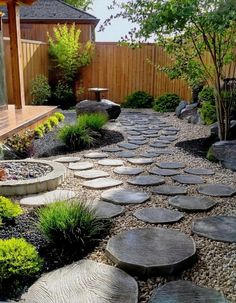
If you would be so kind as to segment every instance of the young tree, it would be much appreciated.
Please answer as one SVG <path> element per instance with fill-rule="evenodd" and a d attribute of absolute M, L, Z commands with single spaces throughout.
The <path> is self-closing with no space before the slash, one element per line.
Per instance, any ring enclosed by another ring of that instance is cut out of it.
<path fill-rule="evenodd" d="M 93 0 L 65 0 L 63 1 L 75 7 L 80 9 L 85 10 L 85 11 L 90 9 L 92 4 L 93 4 Z"/>
<path fill-rule="evenodd" d="M 226 140 L 228 135 L 230 124 L 230 112 L 232 104 L 232 100 L 229 96 L 230 93 L 225 90 L 226 85 L 223 85 L 226 77 L 224 66 L 229 63 L 235 60 L 234 50 L 236 46 L 236 0 L 130 0 L 124 1 L 114 0 L 110 8 L 119 7 L 121 12 L 110 19 L 122 16 L 139 25 L 139 28 L 134 28 L 123 40 L 129 40 L 131 44 L 138 40 L 147 39 L 152 36 L 159 44 L 163 46 L 173 60 L 175 69 L 165 71 L 176 73 L 171 76 L 179 76 L 191 81 L 191 73 L 196 71 L 196 79 L 200 75 L 211 85 L 214 87 L 217 117 L 219 128 L 219 136 L 220 140 Z M 204 59 L 207 51 L 210 55 L 211 59 L 211 63 L 207 63 Z M 105 21 L 108 25 L 110 20 Z"/>

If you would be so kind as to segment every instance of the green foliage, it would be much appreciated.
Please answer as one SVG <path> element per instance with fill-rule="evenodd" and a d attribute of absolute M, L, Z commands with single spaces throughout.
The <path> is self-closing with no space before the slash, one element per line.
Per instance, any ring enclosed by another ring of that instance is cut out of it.
<path fill-rule="evenodd" d="M 28 130 L 24 132 L 19 134 L 16 134 L 9 138 L 5 141 L 5 144 L 11 148 L 16 152 L 18 153 L 23 157 L 29 157 L 31 156 L 33 152 L 33 148 L 34 132 L 33 130 Z"/>
<path fill-rule="evenodd" d="M 153 104 L 154 99 L 153 96 L 152 96 L 147 93 L 143 91 L 136 91 L 125 98 L 125 103 L 122 104 L 123 107 L 128 108 L 151 108 Z"/>
<path fill-rule="evenodd" d="M 209 86 L 205 87 L 204 87 L 202 91 L 199 94 L 199 100 L 201 103 L 204 102 L 208 102 L 212 105 L 215 105 L 215 100 L 214 91 L 212 87 L 207 87 Z"/>
<path fill-rule="evenodd" d="M 54 90 L 53 91 L 53 99 L 55 103 L 62 106 L 62 107 L 69 106 L 74 103 L 74 98 L 72 86 L 67 83 L 59 80 Z"/>
<path fill-rule="evenodd" d="M 93 51 L 94 47 L 90 41 L 84 44 L 80 43 L 80 39 L 81 29 L 76 29 L 75 24 L 70 26 L 66 25 L 57 25 L 53 30 L 54 34 L 53 39 L 48 33 L 49 41 L 49 53 L 55 61 L 57 66 L 62 74 L 63 80 L 66 82 L 72 82 L 75 78 L 77 74 L 80 67 L 88 65 L 91 61 Z"/>
<path fill-rule="evenodd" d="M 64 120 L 65 118 L 65 117 L 62 113 L 58 112 L 55 112 L 53 116 L 55 116 L 58 120 L 60 122 Z"/>
<path fill-rule="evenodd" d="M 56 116 L 52 116 L 48 118 L 48 120 L 50 123 L 52 127 L 54 127 L 58 125 L 59 123 L 59 122 Z"/>
<path fill-rule="evenodd" d="M 167 93 L 159 97 L 155 100 L 154 107 L 153 107 L 155 111 L 162 112 L 173 112 L 178 105 L 180 103 L 181 99 L 177 94 L 171 93 Z"/>
<path fill-rule="evenodd" d="M 4 222 L 15 218 L 23 213 L 23 211 L 19 204 L 15 203 L 11 200 L 2 196 L 0 196 L 0 219 Z"/>
<path fill-rule="evenodd" d="M 203 101 L 201 108 L 199 110 L 200 116 L 202 120 L 206 125 L 210 125 L 216 122 L 217 120 L 216 112 L 216 108 L 214 104 L 213 106 L 210 101 L 205 101 L 204 103 Z"/>
<path fill-rule="evenodd" d="M 93 141 L 93 139 L 89 133 L 88 129 L 82 126 L 77 122 L 75 124 L 71 125 L 66 125 L 59 130 L 58 134 L 58 138 L 71 149 L 73 150 L 77 150 L 91 145 Z"/>
<path fill-rule="evenodd" d="M 87 10 L 89 10 L 91 5 L 93 4 L 93 0 L 63 0 L 67 3 L 75 7 L 86 11 Z"/>
<path fill-rule="evenodd" d="M 66 201 L 60 201 L 49 205 L 43 208 L 39 209 L 38 214 L 39 218 L 39 222 L 38 226 L 40 231 L 44 234 L 51 243 L 58 247 L 66 247 L 64 248 L 72 247 L 77 249 L 81 251 L 96 237 L 103 231 L 104 227 L 103 222 L 95 217 L 94 211 L 84 204 L 75 200 L 70 202 Z"/>
<path fill-rule="evenodd" d="M 49 132 L 53 129 L 52 128 L 51 124 L 49 120 L 46 120 L 43 124 L 43 125 L 45 129 L 45 133 Z"/>
<path fill-rule="evenodd" d="M 211 146 L 208 151 L 207 154 L 206 158 L 210 161 L 213 162 L 218 162 L 218 161 L 214 155 L 213 151 L 212 146 Z"/>
<path fill-rule="evenodd" d="M 31 89 L 32 100 L 32 104 L 39 105 L 41 105 L 47 103 L 49 98 L 51 97 L 51 90 L 50 86 L 48 82 L 48 78 L 45 76 L 41 74 L 39 76 L 38 74 L 32 82 Z"/>
<path fill-rule="evenodd" d="M 90 114 L 84 114 L 79 116 L 77 120 L 78 123 L 81 127 L 90 129 L 97 132 L 101 130 L 103 126 L 107 123 L 108 119 L 109 118 L 105 115 L 100 113 L 92 113 Z"/>
<path fill-rule="evenodd" d="M 43 128 L 39 126 L 34 129 L 34 133 L 36 138 L 40 138 L 44 137 L 44 126 Z"/>
<path fill-rule="evenodd" d="M 42 268 L 42 261 L 37 252 L 35 247 L 24 240 L 26 239 L 22 239 L 10 238 L 12 239 L 4 240 L 0 239 L 0 282 L 2 281 L 11 279 L 14 284 L 16 278 L 20 279 L 22 278 L 35 276 Z"/>

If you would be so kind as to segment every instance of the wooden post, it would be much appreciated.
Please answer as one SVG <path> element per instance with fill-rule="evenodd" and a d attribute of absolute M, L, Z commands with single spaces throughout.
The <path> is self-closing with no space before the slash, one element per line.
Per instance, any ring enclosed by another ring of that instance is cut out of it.
<path fill-rule="evenodd" d="M 14 104 L 17 109 L 21 109 L 25 104 L 24 83 L 22 65 L 21 43 L 20 28 L 20 20 L 19 5 L 15 1 L 7 2 L 8 14 L 9 24 L 10 40 L 11 58 L 13 85 L 12 90 L 13 88 Z"/>
<path fill-rule="evenodd" d="M 4 57 L 4 52 L 3 37 L 2 20 L 2 16 L 4 15 L 1 11 L 0 13 L 0 110 L 8 109 L 7 108 L 7 104 L 6 85 L 5 68 Z"/>

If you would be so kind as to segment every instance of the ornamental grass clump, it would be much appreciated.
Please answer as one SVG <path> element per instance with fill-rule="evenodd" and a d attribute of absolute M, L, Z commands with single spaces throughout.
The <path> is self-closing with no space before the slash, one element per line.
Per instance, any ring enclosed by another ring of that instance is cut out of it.
<path fill-rule="evenodd" d="M 93 131 L 100 132 L 103 126 L 107 123 L 108 119 L 109 118 L 105 115 L 100 113 L 92 113 L 90 114 L 84 114 L 79 116 L 77 120 L 79 125 L 82 127 L 90 129 Z"/>
<path fill-rule="evenodd" d="M 9 220 L 13 220 L 18 216 L 24 213 L 23 212 L 23 211 L 19 204 L 15 203 L 11 200 L 5 197 L 1 196 L 0 197 L 0 218 L 3 223 L 9 221 Z"/>
<path fill-rule="evenodd" d="M 75 201 L 62 201 L 56 202 L 47 206 L 43 208 L 39 209 L 38 214 L 39 219 L 38 228 L 47 239 L 52 244 L 56 247 L 68 250 L 72 249 L 81 252 L 93 242 L 97 239 L 100 234 L 105 230 L 105 223 L 101 220 L 96 217 L 94 212 L 89 207 L 82 203 L 78 201 L 74 200 Z"/>

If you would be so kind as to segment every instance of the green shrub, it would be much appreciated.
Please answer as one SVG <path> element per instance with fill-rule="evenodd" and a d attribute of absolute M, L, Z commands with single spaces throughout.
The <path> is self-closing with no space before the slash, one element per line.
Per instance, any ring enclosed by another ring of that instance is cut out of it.
<path fill-rule="evenodd" d="M 49 120 L 46 120 L 43 124 L 43 125 L 45 129 L 45 133 L 49 132 L 53 129 L 52 128 L 51 124 Z"/>
<path fill-rule="evenodd" d="M 199 94 L 199 100 L 202 104 L 204 102 L 208 102 L 212 105 L 215 105 L 215 100 L 214 91 L 212 87 L 204 87 L 202 91 Z"/>
<path fill-rule="evenodd" d="M 15 218 L 16 217 L 22 214 L 23 212 L 22 208 L 16 203 L 15 203 L 11 200 L 2 196 L 0 196 L 0 218 L 4 221 Z"/>
<path fill-rule="evenodd" d="M 58 138 L 71 149 L 73 150 L 77 150 L 84 147 L 92 145 L 93 139 L 89 133 L 89 130 L 80 125 L 77 121 L 75 124 L 71 125 L 66 125 L 59 130 L 58 134 Z"/>
<path fill-rule="evenodd" d="M 75 98 L 73 93 L 73 89 L 71 85 L 62 81 L 58 81 L 58 82 L 54 90 L 53 91 L 53 101 L 57 104 L 64 108 L 70 107 L 70 106 L 74 105 L 75 102 Z"/>
<path fill-rule="evenodd" d="M 41 127 L 36 127 L 34 130 L 35 137 L 38 138 L 42 138 L 44 136 L 44 132 Z"/>
<path fill-rule="evenodd" d="M 216 109 L 215 105 L 212 105 L 210 101 L 207 101 L 203 102 L 200 109 L 199 110 L 200 116 L 202 120 L 206 125 L 210 125 L 216 122 L 217 120 Z"/>
<path fill-rule="evenodd" d="M 36 76 L 36 78 L 32 81 L 31 92 L 32 98 L 32 103 L 36 105 L 39 105 L 47 103 L 49 98 L 51 97 L 51 89 L 49 84 L 48 83 L 48 79 L 46 76 L 39 74 L 41 75 Z"/>
<path fill-rule="evenodd" d="M 167 93 L 159 97 L 155 100 L 154 107 L 153 107 L 155 111 L 162 112 L 174 112 L 176 108 L 179 104 L 181 100 L 181 99 L 177 94 L 173 93 Z"/>
<path fill-rule="evenodd" d="M 58 125 L 59 123 L 58 119 L 56 118 L 58 117 L 52 116 L 50 117 L 49 117 L 47 121 L 49 121 L 52 127 L 52 128 Z"/>
<path fill-rule="evenodd" d="M 12 239 L 4 240 L 0 239 L 0 281 L 12 279 L 15 283 L 15 278 L 20 278 L 31 277 L 37 274 L 41 270 L 42 266 L 42 259 L 39 257 L 35 247 L 32 245 L 26 242 L 26 240 L 22 238 L 23 239 L 10 238 Z"/>
<path fill-rule="evenodd" d="M 58 112 L 55 112 L 53 116 L 55 116 L 58 120 L 60 122 L 64 120 L 65 118 L 65 117 L 62 113 Z"/>
<path fill-rule="evenodd" d="M 17 153 L 19 153 L 21 157 L 28 157 L 32 156 L 33 152 L 33 141 L 35 136 L 33 130 L 28 130 L 24 132 L 19 134 L 16 134 L 9 138 L 5 141 L 5 144 L 11 148 Z"/>
<path fill-rule="evenodd" d="M 93 113 L 89 114 L 84 114 L 79 116 L 77 120 L 79 125 L 80 125 L 81 127 L 88 128 L 94 131 L 100 131 L 103 126 L 105 125 L 108 120 L 108 118 L 106 115 L 99 113 Z"/>
<path fill-rule="evenodd" d="M 136 91 L 125 98 L 125 102 L 122 105 L 123 107 L 128 108 L 151 108 L 153 105 L 154 100 L 153 96 L 152 96 L 147 93 L 143 91 Z"/>
<path fill-rule="evenodd" d="M 47 206 L 43 208 L 39 209 L 38 214 L 39 218 L 39 222 L 38 226 L 40 231 L 44 234 L 49 241 L 58 247 L 66 247 L 64 248 L 72 247 L 82 251 L 84 247 L 93 241 L 104 229 L 104 225 L 103 221 L 96 218 L 93 211 L 87 206 L 75 200 L 70 202 L 66 201 L 56 202 Z"/>
<path fill-rule="evenodd" d="M 218 161 L 215 156 L 213 152 L 212 145 L 208 150 L 206 157 L 209 161 L 214 162 L 218 162 Z"/>

